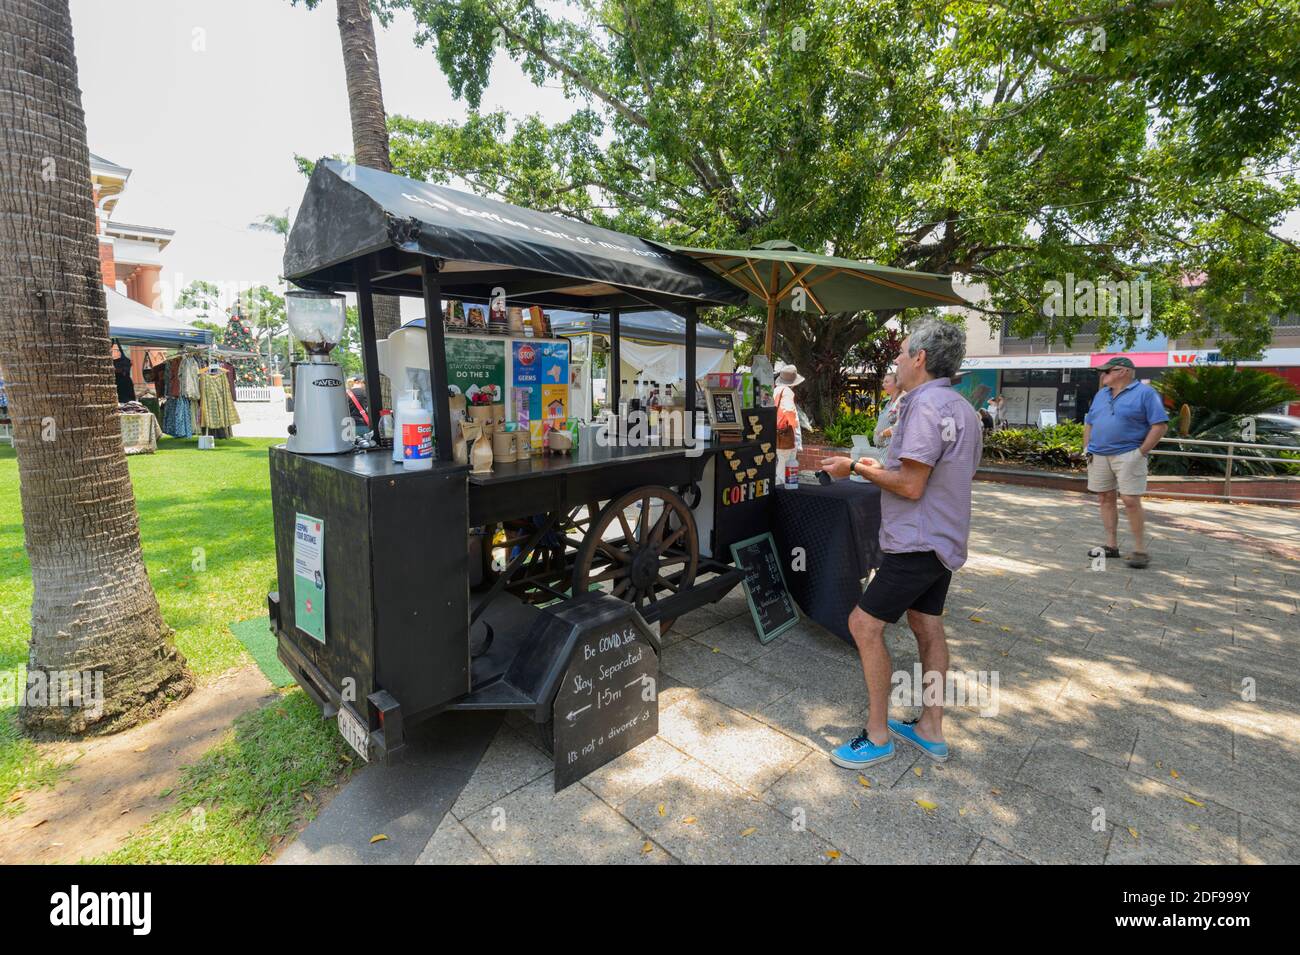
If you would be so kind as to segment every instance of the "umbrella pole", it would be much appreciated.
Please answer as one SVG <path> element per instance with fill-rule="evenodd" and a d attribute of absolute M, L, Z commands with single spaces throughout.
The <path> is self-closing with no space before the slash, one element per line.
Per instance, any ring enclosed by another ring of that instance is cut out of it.
<path fill-rule="evenodd" d="M 777 300 L 774 298 L 770 298 L 767 303 L 767 321 L 765 335 L 765 353 L 770 362 L 772 358 L 774 347 L 775 324 L 777 307 Z"/>

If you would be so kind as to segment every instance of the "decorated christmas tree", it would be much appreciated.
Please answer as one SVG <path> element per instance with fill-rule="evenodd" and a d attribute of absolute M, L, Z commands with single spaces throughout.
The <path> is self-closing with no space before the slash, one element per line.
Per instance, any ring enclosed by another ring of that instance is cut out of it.
<path fill-rule="evenodd" d="M 222 346 L 227 348 L 257 353 L 258 349 L 249 325 L 237 304 L 233 310 L 221 342 Z M 259 387 L 267 386 L 269 380 L 263 359 L 260 357 L 228 359 L 235 369 L 237 385 Z"/>

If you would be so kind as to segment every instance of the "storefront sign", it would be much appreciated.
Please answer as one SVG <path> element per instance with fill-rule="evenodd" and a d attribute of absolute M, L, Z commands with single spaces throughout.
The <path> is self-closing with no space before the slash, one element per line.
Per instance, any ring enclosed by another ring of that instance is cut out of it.
<path fill-rule="evenodd" d="M 658 656 L 649 641 L 628 617 L 619 625 L 588 630 L 577 642 L 553 703 L 554 739 L 554 783 L 556 793 L 658 733 L 658 705 L 657 696 Z"/>
<path fill-rule="evenodd" d="M 1002 370 L 1025 369 L 1084 368 L 1090 367 L 1090 354 L 1067 354 L 1009 355 L 974 357 L 968 357 L 962 362 L 961 370 L 994 369 Z"/>
<path fill-rule="evenodd" d="M 325 587 L 323 557 L 323 520 L 297 512 L 295 521 L 294 558 L 295 626 L 301 631 L 321 643 L 325 643 Z"/>

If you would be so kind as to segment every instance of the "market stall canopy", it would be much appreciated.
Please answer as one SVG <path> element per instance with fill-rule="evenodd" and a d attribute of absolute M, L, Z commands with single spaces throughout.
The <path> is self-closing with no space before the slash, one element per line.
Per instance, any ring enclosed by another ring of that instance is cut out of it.
<path fill-rule="evenodd" d="M 158 312 L 106 286 L 105 293 L 110 332 L 110 336 L 125 344 L 181 346 L 186 345 L 206 345 L 212 341 L 212 331 L 185 324 L 167 315 Z"/>
<path fill-rule="evenodd" d="M 824 313 L 967 304 L 951 287 L 951 276 L 898 269 L 881 265 L 808 252 L 785 240 L 766 241 L 749 250 L 722 250 L 672 245 L 662 247 L 690 256 L 719 276 L 747 292 L 747 303 L 766 308 L 768 314 L 766 352 L 770 356 L 772 351 L 775 313 L 778 307 L 793 311 Z"/>
<path fill-rule="evenodd" d="M 441 294 L 446 298 L 485 302 L 502 288 L 510 304 L 602 310 L 614 307 L 633 310 L 692 303 L 743 304 L 746 295 L 690 258 L 635 237 L 447 188 L 329 159 L 318 160 L 288 239 L 284 260 L 285 276 L 303 288 L 336 291 L 355 290 L 354 262 L 368 259 L 374 293 L 419 294 L 424 259 L 438 259 Z"/>
<path fill-rule="evenodd" d="M 682 317 L 668 311 L 651 311 L 620 316 L 620 334 L 625 342 L 630 339 L 666 344 L 685 345 L 686 323 Z M 592 314 L 580 312 L 550 311 L 551 329 L 557 335 L 572 335 L 591 332 L 608 336 L 610 332 L 610 320 L 608 314 Z M 733 335 L 702 324 L 697 324 L 697 347 L 726 350 L 734 347 Z"/>

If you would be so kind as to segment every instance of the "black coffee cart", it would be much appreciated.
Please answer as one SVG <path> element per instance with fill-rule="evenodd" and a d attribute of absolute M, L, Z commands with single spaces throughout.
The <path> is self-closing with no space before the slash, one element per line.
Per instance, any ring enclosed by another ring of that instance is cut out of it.
<path fill-rule="evenodd" d="M 452 460 L 452 429 L 442 317 L 442 297 L 481 303 L 504 294 L 510 305 L 579 309 L 610 316 L 612 368 L 619 368 L 619 314 L 644 309 L 669 309 L 686 319 L 686 410 L 693 421 L 697 305 L 742 302 L 745 294 L 688 258 L 631 236 L 332 160 L 318 162 L 290 235 L 285 256 L 285 276 L 300 288 L 357 295 L 368 395 L 380 396 L 373 295 L 417 296 L 423 298 L 434 403 L 435 459 L 431 470 L 407 471 L 383 449 L 340 455 L 299 455 L 277 446 L 270 453 L 279 589 L 268 598 L 281 661 L 366 758 L 396 756 L 411 725 L 448 709 L 519 710 L 529 714 L 555 752 L 558 789 L 658 731 L 654 688 L 661 633 L 678 615 L 725 596 L 742 578 L 730 564 L 729 545 L 768 530 L 774 474 L 775 411 L 747 408 L 741 442 L 631 447 L 586 440 L 573 455 L 525 458 L 477 475 Z M 323 641 L 295 624 L 295 527 L 302 513 L 323 521 Z M 504 531 L 509 562 L 494 572 L 482 564 L 492 534 Z M 617 374 L 612 376 L 612 407 L 619 406 Z"/>

